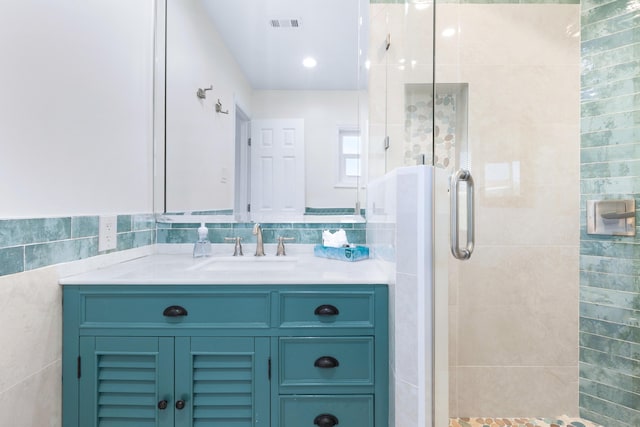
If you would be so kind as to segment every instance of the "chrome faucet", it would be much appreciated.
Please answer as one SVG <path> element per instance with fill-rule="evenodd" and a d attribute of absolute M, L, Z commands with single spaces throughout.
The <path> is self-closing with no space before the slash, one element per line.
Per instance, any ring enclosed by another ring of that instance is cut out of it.
<path fill-rule="evenodd" d="M 261 225 L 258 223 L 256 223 L 253 228 L 253 232 L 252 233 L 257 236 L 255 257 L 256 256 L 265 256 L 264 249 L 263 237 Z"/>

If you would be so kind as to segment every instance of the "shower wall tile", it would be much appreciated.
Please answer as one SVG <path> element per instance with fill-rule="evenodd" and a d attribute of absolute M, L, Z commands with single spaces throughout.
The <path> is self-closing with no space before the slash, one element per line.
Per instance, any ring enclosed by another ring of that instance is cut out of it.
<path fill-rule="evenodd" d="M 575 406 L 578 399 L 577 367 L 459 367 L 457 371 L 459 395 L 459 405 L 462 417 L 474 417 L 478 414 L 485 414 L 489 413 L 498 414 L 502 417 L 518 417 L 525 413 L 529 413 L 534 406 L 542 414 L 561 413 L 570 407 Z"/>
<path fill-rule="evenodd" d="M 60 263 L 73 261 L 98 255 L 99 216 L 75 216 L 73 217 L 17 219 L 0 219 L 0 276 L 21 272 Z M 117 220 L 117 249 L 103 252 L 104 254 L 154 244 L 156 239 L 155 215 L 150 214 L 118 215 Z"/>
<path fill-rule="evenodd" d="M 581 96 L 582 104 L 581 203 L 583 207 L 589 199 L 634 198 L 637 204 L 640 199 L 640 97 L 638 93 L 640 68 L 638 36 L 640 25 L 633 0 L 587 1 L 582 4 L 582 61 Z M 588 235 L 584 232 L 585 220 L 581 217 L 580 304 L 580 405 L 582 416 L 608 426 L 623 427 L 640 425 L 640 322 L 640 233 L 635 237 L 623 237 Z"/>

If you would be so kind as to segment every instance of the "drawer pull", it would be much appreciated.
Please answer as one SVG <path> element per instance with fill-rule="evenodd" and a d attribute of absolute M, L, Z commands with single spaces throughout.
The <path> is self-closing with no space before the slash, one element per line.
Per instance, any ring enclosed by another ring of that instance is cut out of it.
<path fill-rule="evenodd" d="M 340 423 L 339 422 L 338 418 L 333 415 L 329 414 L 322 414 L 317 416 L 314 420 L 314 424 L 318 425 L 320 427 L 331 427 L 336 425 Z"/>
<path fill-rule="evenodd" d="M 163 315 L 167 317 L 174 317 L 187 316 L 188 314 L 187 310 L 184 308 L 180 306 L 169 306 L 164 310 Z"/>
<path fill-rule="evenodd" d="M 176 403 L 176 409 L 180 410 L 184 409 L 185 405 L 185 401 L 183 400 L 178 400 Z"/>
<path fill-rule="evenodd" d="M 328 369 L 329 368 L 334 368 L 339 366 L 339 361 L 336 359 L 330 356 L 324 356 L 319 358 L 314 362 L 314 366 L 320 368 Z"/>
<path fill-rule="evenodd" d="M 158 402 L 158 408 L 161 410 L 165 410 L 168 406 L 168 401 L 166 400 L 162 400 Z"/>
<path fill-rule="evenodd" d="M 338 315 L 339 311 L 337 307 L 333 306 L 334 305 L 324 304 L 326 305 L 321 305 L 316 308 L 314 312 L 314 314 L 321 316 L 331 316 Z"/>

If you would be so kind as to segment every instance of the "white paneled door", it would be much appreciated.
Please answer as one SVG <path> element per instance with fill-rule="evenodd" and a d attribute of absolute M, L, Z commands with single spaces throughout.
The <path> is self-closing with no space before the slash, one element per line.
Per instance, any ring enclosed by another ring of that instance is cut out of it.
<path fill-rule="evenodd" d="M 279 219 L 303 215 L 305 208 L 304 130 L 304 119 L 258 119 L 251 122 L 251 217 L 255 220 L 263 221 L 275 218 Z"/>

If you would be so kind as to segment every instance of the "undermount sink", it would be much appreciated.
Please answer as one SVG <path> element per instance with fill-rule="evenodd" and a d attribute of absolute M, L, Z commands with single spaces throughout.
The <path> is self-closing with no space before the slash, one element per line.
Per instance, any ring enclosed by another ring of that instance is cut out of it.
<path fill-rule="evenodd" d="M 209 258 L 187 269 L 190 271 L 227 271 L 252 272 L 293 270 L 298 260 L 296 257 L 280 256 L 264 256 L 260 257 L 250 256 L 227 256 L 223 257 L 215 257 Z"/>

